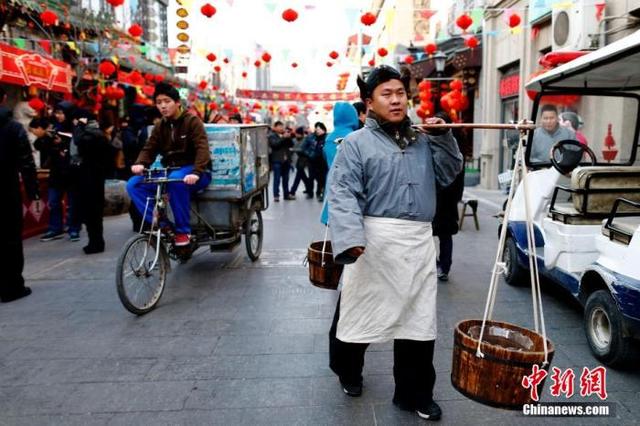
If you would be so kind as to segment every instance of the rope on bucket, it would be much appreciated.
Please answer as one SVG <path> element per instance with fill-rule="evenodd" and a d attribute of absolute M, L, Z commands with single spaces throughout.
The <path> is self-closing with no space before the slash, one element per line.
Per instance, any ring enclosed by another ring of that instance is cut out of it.
<path fill-rule="evenodd" d="M 477 346 L 476 356 L 484 358 L 481 347 L 487 320 L 491 318 L 495 304 L 499 279 L 499 275 L 504 274 L 507 270 L 506 265 L 502 258 L 506 241 L 507 227 L 507 222 L 509 218 L 516 186 L 518 173 L 522 173 L 523 191 L 525 208 L 529 266 L 531 282 L 535 332 L 541 332 L 543 338 L 544 358 L 543 366 L 548 365 L 548 347 L 542 302 L 538 267 L 535 247 L 535 236 L 529 201 L 528 174 L 525 163 L 525 154 L 524 147 L 526 134 L 523 130 L 516 152 L 516 160 L 502 226 L 495 260 L 481 328 Z"/>
<path fill-rule="evenodd" d="M 328 222 L 325 227 L 325 233 L 324 237 L 322 250 L 321 255 L 321 267 L 324 268 L 325 266 L 325 252 L 328 234 L 329 227 Z"/>

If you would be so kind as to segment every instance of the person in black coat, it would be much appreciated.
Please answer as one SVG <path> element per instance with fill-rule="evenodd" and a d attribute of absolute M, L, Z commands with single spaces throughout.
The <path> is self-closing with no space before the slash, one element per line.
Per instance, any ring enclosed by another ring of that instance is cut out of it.
<path fill-rule="evenodd" d="M 462 198 L 464 190 L 464 167 L 449 186 L 443 188 L 437 187 L 436 206 L 436 212 L 432 223 L 433 229 L 433 235 L 438 237 L 439 241 L 439 255 L 437 261 L 438 279 L 444 282 L 448 281 L 448 275 L 452 266 L 453 235 L 457 234 L 458 230 L 458 203 Z M 448 114 L 439 112 L 435 115 L 443 119 L 450 124 L 451 120 Z M 460 147 L 463 136 L 461 132 L 455 131 L 453 133 Z"/>
<path fill-rule="evenodd" d="M 0 302 L 10 302 L 31 294 L 31 289 L 25 286 L 23 277 L 24 257 L 22 241 L 23 219 L 23 209 L 20 182 L 21 175 L 29 200 L 39 200 L 38 184 L 35 165 L 30 144 L 24 127 L 12 119 L 11 110 L 1 105 L 5 95 L 0 87 L 0 180 L 3 186 L 3 204 L 0 210 L 0 222 L 4 227 L 3 236 L 0 240 L 0 270 L 2 274 L 0 281 Z"/>
<path fill-rule="evenodd" d="M 103 233 L 104 188 L 107 172 L 111 163 L 111 147 L 104 133 L 91 113 L 85 110 L 78 110 L 74 116 L 75 125 L 71 147 L 71 163 L 75 173 L 75 179 L 80 197 L 80 215 L 83 222 L 86 226 L 89 239 L 88 245 L 82 248 L 86 254 L 103 253 L 105 245 Z"/>

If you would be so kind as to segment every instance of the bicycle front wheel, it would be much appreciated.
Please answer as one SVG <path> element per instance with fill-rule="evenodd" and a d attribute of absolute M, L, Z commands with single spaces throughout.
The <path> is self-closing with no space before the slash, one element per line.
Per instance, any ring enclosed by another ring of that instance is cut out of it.
<path fill-rule="evenodd" d="M 160 299 L 164 290 L 169 265 L 169 261 L 163 243 L 158 241 L 156 236 L 151 235 L 136 235 L 127 242 L 117 262 L 116 283 L 118 295 L 123 306 L 132 313 L 138 315 L 143 315 L 153 310 Z"/>

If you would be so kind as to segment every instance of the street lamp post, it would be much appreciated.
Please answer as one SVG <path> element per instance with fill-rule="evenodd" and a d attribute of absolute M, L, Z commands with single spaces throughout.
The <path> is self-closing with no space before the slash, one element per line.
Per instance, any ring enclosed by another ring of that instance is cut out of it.
<path fill-rule="evenodd" d="M 435 65 L 437 86 L 435 106 L 435 112 L 440 111 L 440 100 L 442 79 L 444 75 L 444 71 L 446 64 L 447 55 L 439 50 L 434 54 L 433 59 Z"/>

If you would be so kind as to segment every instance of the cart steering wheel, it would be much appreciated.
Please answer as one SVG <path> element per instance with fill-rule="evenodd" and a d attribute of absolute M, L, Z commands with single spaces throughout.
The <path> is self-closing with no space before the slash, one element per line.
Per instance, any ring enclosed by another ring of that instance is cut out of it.
<path fill-rule="evenodd" d="M 596 155 L 587 145 L 583 144 L 576 140 L 568 139 L 558 142 L 552 147 L 551 154 L 551 160 L 552 164 L 557 171 L 564 175 L 570 174 L 582 161 L 585 154 L 589 157 L 591 167 L 597 163 Z"/>

